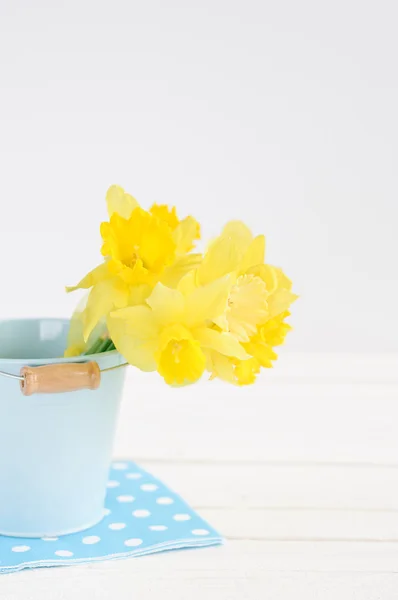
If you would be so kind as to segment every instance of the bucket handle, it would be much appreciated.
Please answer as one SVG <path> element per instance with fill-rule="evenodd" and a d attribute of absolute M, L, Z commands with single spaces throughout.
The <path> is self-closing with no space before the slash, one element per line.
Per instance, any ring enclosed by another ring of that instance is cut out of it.
<path fill-rule="evenodd" d="M 97 362 L 93 361 L 88 362 L 52 364 L 35 367 L 22 367 L 20 375 L 16 375 L 0 371 L 0 376 L 16 379 L 20 381 L 20 388 L 23 395 L 28 396 L 37 393 L 61 393 L 87 389 L 95 390 L 99 387 L 101 380 L 101 373 L 111 371 L 128 365 L 128 362 L 111 367 L 100 369 Z"/>

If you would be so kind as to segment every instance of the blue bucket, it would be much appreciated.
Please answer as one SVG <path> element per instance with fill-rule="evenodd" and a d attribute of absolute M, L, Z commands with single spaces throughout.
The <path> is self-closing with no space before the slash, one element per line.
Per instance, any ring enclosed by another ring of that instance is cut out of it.
<path fill-rule="evenodd" d="M 18 380 L 0 375 L 0 534 L 21 537 L 38 537 L 63 535 L 87 529 L 100 521 L 104 514 L 104 501 L 125 372 L 124 367 L 102 373 L 100 387 L 95 390 L 81 390 L 65 393 L 24 396 Z M 97 362 L 101 371 L 124 363 L 122 356 L 116 351 L 86 357 L 63 358 L 69 324 L 67 320 L 50 319 L 0 321 L 0 371 L 19 376 L 22 367 L 93 361 Z"/>

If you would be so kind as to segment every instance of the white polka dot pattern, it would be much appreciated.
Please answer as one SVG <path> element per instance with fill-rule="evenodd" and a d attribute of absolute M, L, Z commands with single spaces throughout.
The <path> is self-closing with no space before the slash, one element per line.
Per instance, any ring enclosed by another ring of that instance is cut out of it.
<path fill-rule="evenodd" d="M 113 468 L 113 469 L 118 470 L 124 470 L 128 469 L 128 463 L 122 462 L 116 462 L 112 464 Z"/>
<path fill-rule="evenodd" d="M 91 536 L 87 536 L 83 537 L 82 542 L 84 544 L 88 545 L 95 544 L 99 542 L 101 538 L 98 536 L 93 535 Z"/>
<path fill-rule="evenodd" d="M 134 517 L 141 518 L 149 517 L 151 513 L 150 512 L 149 510 L 145 509 L 139 509 L 133 511 L 132 514 Z"/>
<path fill-rule="evenodd" d="M 146 484 L 142 484 L 140 487 L 141 490 L 144 491 L 150 492 L 155 491 L 159 488 L 158 487 L 156 484 L 152 484 L 148 483 Z"/>
<path fill-rule="evenodd" d="M 111 480 L 107 482 L 107 488 L 113 488 L 118 487 L 120 486 L 120 482 L 115 480 Z"/>
<path fill-rule="evenodd" d="M 162 505 L 169 505 L 174 503 L 174 501 L 172 498 L 168 497 L 160 497 L 156 499 L 157 504 Z"/>
<path fill-rule="evenodd" d="M 161 482 L 132 462 L 126 461 L 118 461 L 112 465 L 107 483 L 105 507 L 102 520 L 94 526 L 81 532 L 64 536 L 50 534 L 57 528 L 50 528 L 47 535 L 37 538 L 16 539 L 0 536 L 0 574 L 27 567 L 61 565 L 75 562 L 82 563 L 109 558 L 116 558 L 149 554 L 156 551 L 171 550 L 175 548 L 208 546 L 221 543 L 221 537 L 206 523 L 180 498 L 176 495 Z"/>
<path fill-rule="evenodd" d="M 112 523 L 107 527 L 112 530 L 120 530 L 125 528 L 126 527 L 126 523 Z"/>
<path fill-rule="evenodd" d="M 55 550 L 55 555 L 61 557 L 69 558 L 73 556 L 73 552 L 66 550 L 57 550 L 56 552 Z"/>
<path fill-rule="evenodd" d="M 129 539 L 124 542 L 124 545 L 128 547 L 135 547 L 140 546 L 143 542 L 143 540 L 138 538 L 131 538 L 133 539 Z"/>

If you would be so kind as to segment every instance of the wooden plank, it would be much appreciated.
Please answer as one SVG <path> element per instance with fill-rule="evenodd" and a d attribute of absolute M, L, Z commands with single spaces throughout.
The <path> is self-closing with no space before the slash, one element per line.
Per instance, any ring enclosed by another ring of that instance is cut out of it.
<path fill-rule="evenodd" d="M 391 544 L 369 545 L 363 544 L 307 543 L 231 542 L 224 547 L 192 551 L 168 553 L 136 559 L 129 559 L 61 569 L 39 569 L 0 577 L 0 590 L 3 599 L 17 600 L 70 600 L 108 600 L 114 598 L 129 600 L 134 597 L 184 600 L 188 597 L 197 600 L 205 597 L 210 600 L 258 600 L 265 597 L 283 600 L 295 600 L 299 598 L 320 598 L 324 600 L 351 600 L 355 597 L 364 600 L 395 600 L 398 582 L 397 565 L 397 547 Z"/>
<path fill-rule="evenodd" d="M 278 384 L 290 382 L 295 384 L 308 382 L 337 383 L 398 384 L 398 353 L 375 353 L 367 352 L 359 353 L 339 352 L 303 353 L 290 352 L 288 346 L 281 349 L 279 359 L 275 364 L 274 368 L 267 373 L 267 381 Z"/>
<path fill-rule="evenodd" d="M 398 464 L 398 438 L 396 428 L 398 385 L 325 385 L 305 383 L 298 385 L 273 384 L 269 386 L 262 384 L 244 390 L 220 384 L 199 385 L 180 389 L 172 389 L 142 374 L 137 376 L 130 370 L 124 396 L 115 451 L 116 455 L 140 459 L 229 461 L 234 462 L 303 462 L 320 463 L 324 462 L 381 463 Z"/>
<path fill-rule="evenodd" d="M 309 509 L 313 508 L 346 510 L 386 510 L 398 512 L 398 468 L 345 467 L 337 466 L 292 466 L 224 464 L 195 464 L 179 463 L 175 464 L 144 462 L 143 466 L 177 491 L 196 508 L 257 508 Z"/>
<path fill-rule="evenodd" d="M 372 511 L 316 509 L 282 509 L 278 508 L 268 509 L 213 509 L 199 509 L 200 514 L 216 528 L 221 534 L 230 539 L 247 539 L 271 541 L 335 541 L 398 542 L 398 513 L 387 511 Z"/>

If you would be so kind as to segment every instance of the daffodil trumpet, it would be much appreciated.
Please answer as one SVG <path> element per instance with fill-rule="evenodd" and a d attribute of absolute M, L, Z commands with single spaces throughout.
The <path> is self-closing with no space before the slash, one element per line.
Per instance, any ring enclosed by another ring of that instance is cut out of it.
<path fill-rule="evenodd" d="M 277 357 L 274 348 L 282 344 L 291 328 L 286 320 L 290 315 L 289 308 L 298 297 L 292 292 L 292 284 L 280 268 L 265 263 L 265 239 L 263 235 L 253 236 L 249 228 L 240 221 L 230 221 L 202 255 L 194 251 L 196 241 L 200 239 L 200 225 L 191 215 L 180 220 L 175 207 L 155 204 L 147 211 L 120 186 L 109 187 L 106 197 L 109 219 L 100 225 L 102 262 L 85 276 L 76 286 L 67 288 L 68 293 L 80 289 L 89 291 L 72 316 L 66 356 L 97 353 L 117 349 L 130 364 L 144 371 L 157 371 L 169 385 L 180 386 L 197 382 L 207 371 L 211 379 L 218 378 L 236 385 L 252 384 L 262 368 L 271 368 Z"/>

